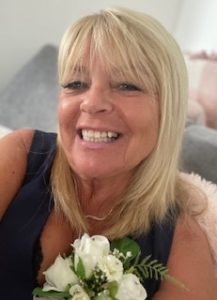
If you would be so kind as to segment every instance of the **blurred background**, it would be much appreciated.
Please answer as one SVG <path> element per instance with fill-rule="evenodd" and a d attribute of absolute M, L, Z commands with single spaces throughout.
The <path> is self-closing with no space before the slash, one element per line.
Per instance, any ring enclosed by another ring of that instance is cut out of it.
<path fill-rule="evenodd" d="M 217 16 L 217 0 L 211 0 L 92 0 L 0 0 L 0 120 L 0 124 L 9 128 L 32 127 L 47 130 L 56 130 L 56 112 L 59 87 L 57 79 L 57 71 L 56 66 L 58 46 L 65 29 L 78 18 L 84 14 L 96 12 L 102 8 L 114 6 L 123 6 L 145 12 L 158 19 L 176 39 L 182 50 L 185 57 L 189 75 L 189 94 L 188 117 L 194 122 L 198 122 L 213 128 L 217 129 Z"/>
<path fill-rule="evenodd" d="M 159 19 L 163 24 L 175 37 L 183 49 L 188 51 L 205 49 L 209 51 L 213 50 L 217 48 L 217 19 L 216 15 L 217 9 L 217 1 L 213 0 L 131 0 L 124 1 L 116 0 L 40 0 L 0 0 L 0 38 L 1 42 L 0 59 L 0 91 L 5 87 L 20 68 L 45 44 L 51 44 L 58 45 L 61 37 L 67 26 L 80 16 L 89 12 L 93 12 L 101 8 L 115 5 L 120 6 L 126 6 L 134 9 L 143 11 Z"/>
<path fill-rule="evenodd" d="M 180 165 L 181 169 L 199 174 L 204 178 L 217 183 L 217 88 L 217 0 L 211 0 L 88 0 L 0 0 L 0 118 L 0 137 L 17 128 L 30 127 L 48 131 L 57 131 L 57 112 L 59 88 L 56 64 L 57 60 L 58 46 L 65 29 L 80 16 L 97 11 L 102 8 L 114 6 L 123 6 L 145 12 L 158 19 L 176 39 L 182 49 L 188 71 L 189 83 L 188 106 L 185 133 L 183 141 Z"/>

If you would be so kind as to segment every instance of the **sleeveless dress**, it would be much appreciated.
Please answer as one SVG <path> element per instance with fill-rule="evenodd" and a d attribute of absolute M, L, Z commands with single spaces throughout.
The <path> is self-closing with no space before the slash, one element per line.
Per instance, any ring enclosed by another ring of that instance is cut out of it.
<path fill-rule="evenodd" d="M 40 235 L 54 205 L 52 196 L 49 184 L 50 172 L 56 149 L 56 133 L 47 133 L 36 130 L 34 135 L 33 140 L 28 157 L 28 164 L 25 177 L 21 188 L 7 210 L 0 224 L 0 299 L 15 300 L 33 300 L 32 291 L 37 285 L 36 279 L 42 257 L 40 246 Z M 151 254 L 153 259 L 157 259 L 166 266 L 171 246 L 173 235 L 175 222 L 166 221 L 159 225 L 154 224 L 149 234 L 140 237 L 135 239 L 140 245 L 143 257 L 147 255 Z M 145 280 L 144 284 L 150 299 L 159 288 L 161 282 L 149 279 Z"/>

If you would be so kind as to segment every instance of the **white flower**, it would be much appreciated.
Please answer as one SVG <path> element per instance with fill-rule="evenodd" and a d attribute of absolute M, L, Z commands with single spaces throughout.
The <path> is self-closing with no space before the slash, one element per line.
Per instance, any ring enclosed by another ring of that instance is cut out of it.
<path fill-rule="evenodd" d="M 74 263 L 76 268 L 77 265 L 80 257 L 84 265 L 85 269 L 85 273 L 86 277 L 89 277 L 94 268 L 102 257 L 107 255 L 109 254 L 110 246 L 108 239 L 106 237 L 97 235 L 91 237 L 90 238 L 88 234 L 84 234 L 81 239 L 76 239 L 73 244 L 72 246 L 74 247 L 75 251 L 75 259 Z"/>
<path fill-rule="evenodd" d="M 121 277 L 122 279 L 123 271 L 123 267 L 122 263 L 119 259 L 112 255 L 108 255 L 103 257 L 101 257 L 103 258 L 99 261 L 98 266 L 106 275 L 108 282 L 115 281 L 120 281 Z"/>
<path fill-rule="evenodd" d="M 114 296 L 119 300 L 142 300 L 146 299 L 147 295 L 146 291 L 142 285 L 141 284 L 137 276 L 133 274 L 124 274 L 118 288 L 117 294 Z"/>
<path fill-rule="evenodd" d="M 71 300 L 88 300 L 91 298 L 88 295 L 80 285 L 76 284 L 72 286 L 69 290 L 70 295 L 72 296 Z"/>
<path fill-rule="evenodd" d="M 58 255 L 53 265 L 50 266 L 44 273 L 46 282 L 43 287 L 43 291 L 55 290 L 56 291 L 64 291 L 66 287 L 69 283 L 74 284 L 78 282 L 78 279 L 76 275 L 71 268 L 72 264 L 71 258 L 70 257 L 64 258 L 62 256 Z"/>

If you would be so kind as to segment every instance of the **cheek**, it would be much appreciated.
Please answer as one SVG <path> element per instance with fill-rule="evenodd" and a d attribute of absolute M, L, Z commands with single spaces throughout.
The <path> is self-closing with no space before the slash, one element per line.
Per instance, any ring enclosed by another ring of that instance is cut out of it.
<path fill-rule="evenodd" d="M 63 100 L 65 99 L 61 99 L 58 106 L 58 113 L 59 127 L 63 127 L 72 126 L 72 123 L 75 123 L 76 119 L 76 115 L 77 116 L 79 111 L 78 106 L 75 105 L 75 103 L 68 101 Z"/>
<path fill-rule="evenodd" d="M 137 117 L 138 131 L 138 140 L 137 140 L 140 145 L 141 152 L 143 152 L 145 156 L 151 153 L 154 148 L 156 144 L 158 139 L 160 122 L 159 113 L 158 107 L 151 107 L 151 109 L 147 110 L 146 111 L 139 119 Z"/>
<path fill-rule="evenodd" d="M 150 144 L 150 148 L 151 146 L 153 149 L 157 142 L 159 133 L 159 115 L 156 113 L 154 113 L 150 115 L 151 117 L 146 124 L 145 131 L 144 129 L 145 133 L 144 136 L 146 140 L 146 143 Z"/>
<path fill-rule="evenodd" d="M 135 117 L 135 122 L 137 123 L 138 129 L 139 130 L 141 134 L 147 135 L 151 135 L 158 136 L 160 119 L 159 112 L 159 106 L 157 102 L 153 103 L 152 103 L 148 106 L 141 108 L 137 116 L 133 116 Z"/>

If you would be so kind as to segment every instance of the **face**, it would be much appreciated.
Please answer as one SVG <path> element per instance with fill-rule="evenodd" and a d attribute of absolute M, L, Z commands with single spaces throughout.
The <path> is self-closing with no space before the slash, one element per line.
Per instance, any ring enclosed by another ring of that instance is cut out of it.
<path fill-rule="evenodd" d="M 87 179 L 99 178 L 97 179 L 120 178 L 129 177 L 133 172 L 138 164 L 151 153 L 157 141 L 159 126 L 159 106 L 158 101 L 146 93 L 140 86 L 133 84 L 127 80 L 119 80 L 115 73 L 108 74 L 100 63 L 96 62 L 91 70 L 85 64 L 81 71 L 72 75 L 70 82 L 61 90 L 59 108 L 59 130 L 63 147 L 71 167 L 80 178 Z"/>

